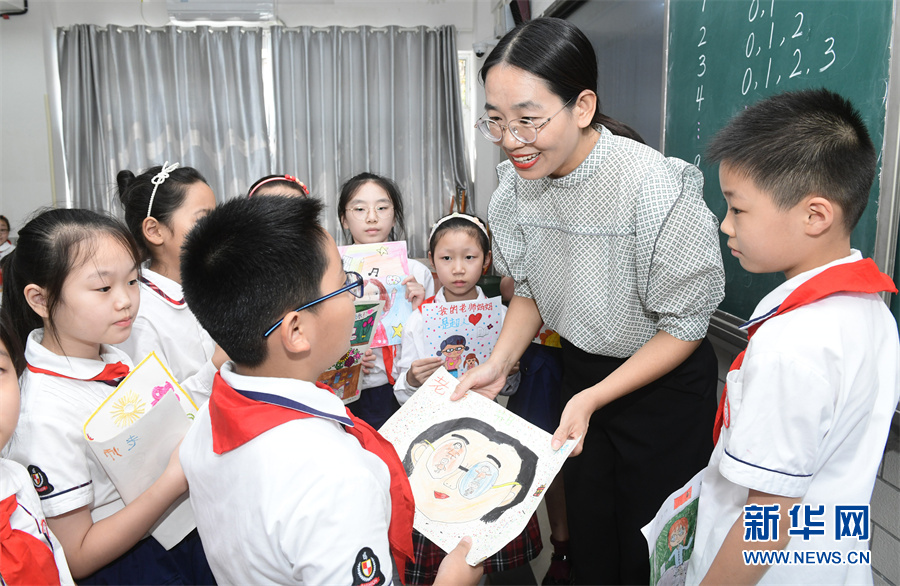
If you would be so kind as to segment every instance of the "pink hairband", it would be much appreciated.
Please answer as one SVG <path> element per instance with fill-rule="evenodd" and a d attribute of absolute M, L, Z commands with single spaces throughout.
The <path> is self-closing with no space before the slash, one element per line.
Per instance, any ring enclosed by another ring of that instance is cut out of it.
<path fill-rule="evenodd" d="M 306 196 L 308 196 L 310 192 L 306 185 L 295 177 L 290 175 L 286 175 L 282 176 L 274 177 L 265 180 L 256 185 L 250 193 L 248 193 L 248 199 L 262 186 L 270 182 L 287 180 L 295 183 L 299 186 Z"/>
<path fill-rule="evenodd" d="M 440 219 L 433 226 L 429 237 L 429 241 L 433 237 L 436 230 L 441 224 L 451 219 L 458 218 L 467 220 L 475 224 L 488 238 L 490 241 L 490 237 L 486 227 L 477 217 L 466 214 L 462 214 L 457 212 L 451 214 Z"/>

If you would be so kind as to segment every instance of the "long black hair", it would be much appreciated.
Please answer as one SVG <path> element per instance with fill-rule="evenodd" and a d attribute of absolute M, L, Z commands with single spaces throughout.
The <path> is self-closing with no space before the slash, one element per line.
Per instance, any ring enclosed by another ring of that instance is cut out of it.
<path fill-rule="evenodd" d="M 480 71 L 481 81 L 485 82 L 489 70 L 496 65 L 505 63 L 523 70 L 543 80 L 549 89 L 565 103 L 573 101 L 583 90 L 598 91 L 598 71 L 596 55 L 590 41 L 579 28 L 566 20 L 555 18 L 539 18 L 518 25 L 504 36 L 487 57 Z M 614 134 L 627 137 L 643 143 L 641 136 L 629 126 L 601 113 L 599 100 L 592 119 L 592 125 L 602 124 Z"/>
<path fill-rule="evenodd" d="M 23 291 L 31 283 L 43 289 L 51 330 L 55 332 L 53 316 L 60 302 L 64 283 L 72 270 L 91 257 L 100 235 L 107 235 L 124 247 L 134 260 L 135 266 L 139 267 L 140 255 L 136 242 L 124 225 L 113 218 L 83 209 L 50 209 L 42 212 L 20 229 L 16 248 L 1 261 L 4 281 L 0 319 L 21 347 L 25 347 L 28 336 L 32 330 L 44 327 L 44 320 L 29 306 Z"/>

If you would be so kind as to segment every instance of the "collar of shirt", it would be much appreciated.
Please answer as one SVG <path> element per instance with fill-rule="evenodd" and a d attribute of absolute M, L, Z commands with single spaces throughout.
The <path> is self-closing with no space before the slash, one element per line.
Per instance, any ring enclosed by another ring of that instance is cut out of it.
<path fill-rule="evenodd" d="M 182 286 L 178 283 L 149 269 L 150 261 L 146 261 L 142 263 L 141 280 L 142 285 L 149 289 L 153 294 L 161 299 L 171 306 L 177 309 L 183 309 L 187 307 L 184 297 Z"/>
<path fill-rule="evenodd" d="M 330 419 L 342 425 L 353 426 L 347 415 L 346 409 L 342 401 L 334 393 L 319 387 L 315 383 L 296 379 L 248 376 L 237 374 L 234 370 L 234 363 L 229 361 L 225 363 L 219 371 L 224 381 L 234 389 L 244 392 L 259 393 L 283 398 L 309 409 L 303 411 L 319 417 Z"/>
<path fill-rule="evenodd" d="M 130 368 L 134 365 L 128 355 L 117 348 L 107 345 L 101 345 L 101 360 L 70 357 L 57 355 L 41 345 L 45 330 L 41 328 L 31 332 L 26 343 L 25 356 L 27 363 L 36 367 L 54 372 L 73 379 L 88 380 L 100 374 L 106 365 L 121 362 Z"/>
<path fill-rule="evenodd" d="M 745 330 L 759 321 L 767 318 L 778 309 L 788 296 L 802 284 L 831 267 L 862 260 L 862 256 L 860 250 L 852 249 L 850 255 L 832 262 L 799 274 L 781 284 L 768 294 L 760 301 L 749 320 L 739 327 Z"/>

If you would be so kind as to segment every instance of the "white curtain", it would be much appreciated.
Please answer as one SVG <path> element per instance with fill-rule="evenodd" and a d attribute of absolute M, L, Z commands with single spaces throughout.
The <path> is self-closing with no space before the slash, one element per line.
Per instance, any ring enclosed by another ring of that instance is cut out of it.
<path fill-rule="evenodd" d="M 196 27 L 192 28 L 105 27 L 79 25 L 57 31 L 63 126 L 63 136 L 68 181 L 75 207 L 118 212 L 115 177 L 120 169 L 140 170 L 167 161 L 197 168 L 207 179 L 220 202 L 246 191 L 248 182 L 266 173 L 270 157 L 264 110 L 261 57 L 262 33 L 256 29 Z"/>
<path fill-rule="evenodd" d="M 336 208 L 341 183 L 365 170 L 395 179 L 403 196 L 410 256 L 424 257 L 430 226 L 450 208 L 451 199 L 461 188 L 471 194 L 463 130 L 457 65 L 456 32 L 452 25 L 437 28 L 364 27 L 352 28 L 272 28 L 272 56 L 274 73 L 275 167 L 272 172 L 296 175 L 308 184 L 313 194 L 323 199 L 327 206 L 325 225 L 334 234 L 341 234 Z"/>
<path fill-rule="evenodd" d="M 369 170 L 397 181 L 403 195 L 410 255 L 424 257 L 429 227 L 450 209 L 451 199 L 463 188 L 472 204 L 460 100 L 455 29 L 451 26 L 435 28 L 361 27 L 243 29 L 239 27 L 151 28 L 80 25 L 58 30 L 58 50 L 67 174 L 76 207 L 117 212 L 115 177 L 120 169 L 140 170 L 167 161 L 194 167 L 206 176 L 219 201 L 243 194 L 255 179 L 271 173 L 294 174 L 327 204 L 324 226 L 341 239 L 335 209 L 341 183 L 358 173 Z M 272 101 L 268 118 L 274 121 L 268 128 L 264 81 L 264 48 L 271 34 Z"/>

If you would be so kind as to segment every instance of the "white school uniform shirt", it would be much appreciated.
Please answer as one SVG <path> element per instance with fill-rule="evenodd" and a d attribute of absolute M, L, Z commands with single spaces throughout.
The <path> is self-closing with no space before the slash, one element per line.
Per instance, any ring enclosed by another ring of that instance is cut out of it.
<path fill-rule="evenodd" d="M 394 368 L 394 374 L 396 381 L 394 387 L 394 393 L 398 401 L 402 405 L 410 398 L 419 387 L 411 385 L 407 379 L 407 373 L 411 367 L 412 362 L 429 355 L 425 348 L 424 317 L 422 311 L 414 310 L 404 325 L 401 345 L 396 358 Z M 509 376 L 502 392 L 506 395 L 511 394 L 517 390 L 521 375 L 517 371 L 514 375 Z M 434 303 L 447 303 L 443 286 L 435 296 Z M 476 286 L 478 302 L 488 300 L 480 287 Z M 501 305 L 501 327 L 505 317 L 507 308 Z"/>
<path fill-rule="evenodd" d="M 142 265 L 140 288 L 141 302 L 128 339 L 117 346 L 131 357 L 134 364 L 138 364 L 151 352 L 155 352 L 179 383 L 192 397 L 198 405 L 205 403 L 209 396 L 216 369 L 211 360 L 215 349 L 215 342 L 199 323 L 185 302 L 181 284 L 148 269 L 149 261 Z"/>
<path fill-rule="evenodd" d="M 791 536 L 786 551 L 840 551 L 845 562 L 850 551 L 867 551 L 870 543 L 852 538 L 835 539 L 835 505 L 868 505 L 894 410 L 900 398 L 900 345 L 896 323 L 878 294 L 836 294 L 769 319 L 750 339 L 741 368 L 728 373 L 728 399 L 730 407 L 730 426 L 723 429 L 705 473 L 700 494 L 696 537 L 686 583 L 698 584 L 708 571 L 729 530 L 742 513 L 750 489 L 793 498 L 816 507 L 825 504 L 825 514 L 813 519 L 825 522 L 825 534 L 805 541 L 801 535 Z M 772 565 L 759 583 L 830 584 L 872 584 L 870 565 L 803 565 Z M 801 274 L 783 283 L 758 304 L 751 322 L 777 307 L 801 284 L 830 266 L 861 260 L 860 252 L 854 250 L 850 256 Z M 806 526 L 801 509 L 798 528 Z M 748 541 L 744 550 L 758 549 Z"/>
<path fill-rule="evenodd" d="M 235 449 L 217 456 L 214 451 L 208 404 L 202 407 L 180 447 L 180 460 L 190 487 L 192 507 L 208 561 L 219 584 L 350 584 L 353 579 L 352 571 L 363 548 L 370 548 L 377 559 L 386 584 L 391 584 L 392 566 L 388 536 L 391 508 L 389 469 L 380 458 L 362 448 L 358 440 L 344 430 L 338 419 L 347 420 L 346 409 L 338 397 L 308 382 L 292 379 L 241 376 L 235 373 L 233 363 L 227 362 L 220 371 L 224 381 L 237 390 L 274 394 L 309 406 L 323 415 L 290 421 L 271 429 Z"/>
<path fill-rule="evenodd" d="M 52 549 L 61 585 L 74 585 L 61 544 L 46 524 L 46 520 L 41 508 L 41 504 L 28 472 L 19 464 L 9 459 L 0 459 L 0 500 L 4 500 L 12 495 L 16 495 L 17 507 L 10 517 L 10 525 L 13 530 L 18 530 L 32 536 Z"/>
<path fill-rule="evenodd" d="M 95 524 L 125 507 L 122 499 L 83 436 L 83 426 L 87 419 L 115 388 L 99 381 L 74 380 L 26 370 L 20 379 L 21 393 L 20 417 L 15 432 L 3 454 L 25 467 L 31 473 L 45 517 L 56 517 L 87 505 Z M 102 361 L 60 356 L 42 346 L 43 328 L 31 332 L 26 343 L 25 356 L 29 365 L 80 379 L 90 378 L 101 373 L 106 364 L 121 362 L 131 367 L 132 363 L 127 354 L 112 346 L 101 346 Z"/>
<path fill-rule="evenodd" d="M 383 353 L 391 351 L 390 347 L 372 349 L 376 361 L 371 365 L 371 372 L 363 375 L 359 385 L 359 389 L 366 389 L 388 384 L 389 381 L 387 376 Z M 423 285 L 426 299 L 434 295 L 434 279 L 430 270 L 422 263 L 413 259 L 408 259 L 409 274 L 415 278 L 417 282 Z M 394 362 L 396 365 L 396 358 Z"/>
<path fill-rule="evenodd" d="M 0 260 L 12 252 L 16 247 L 8 240 L 0 243 Z"/>

